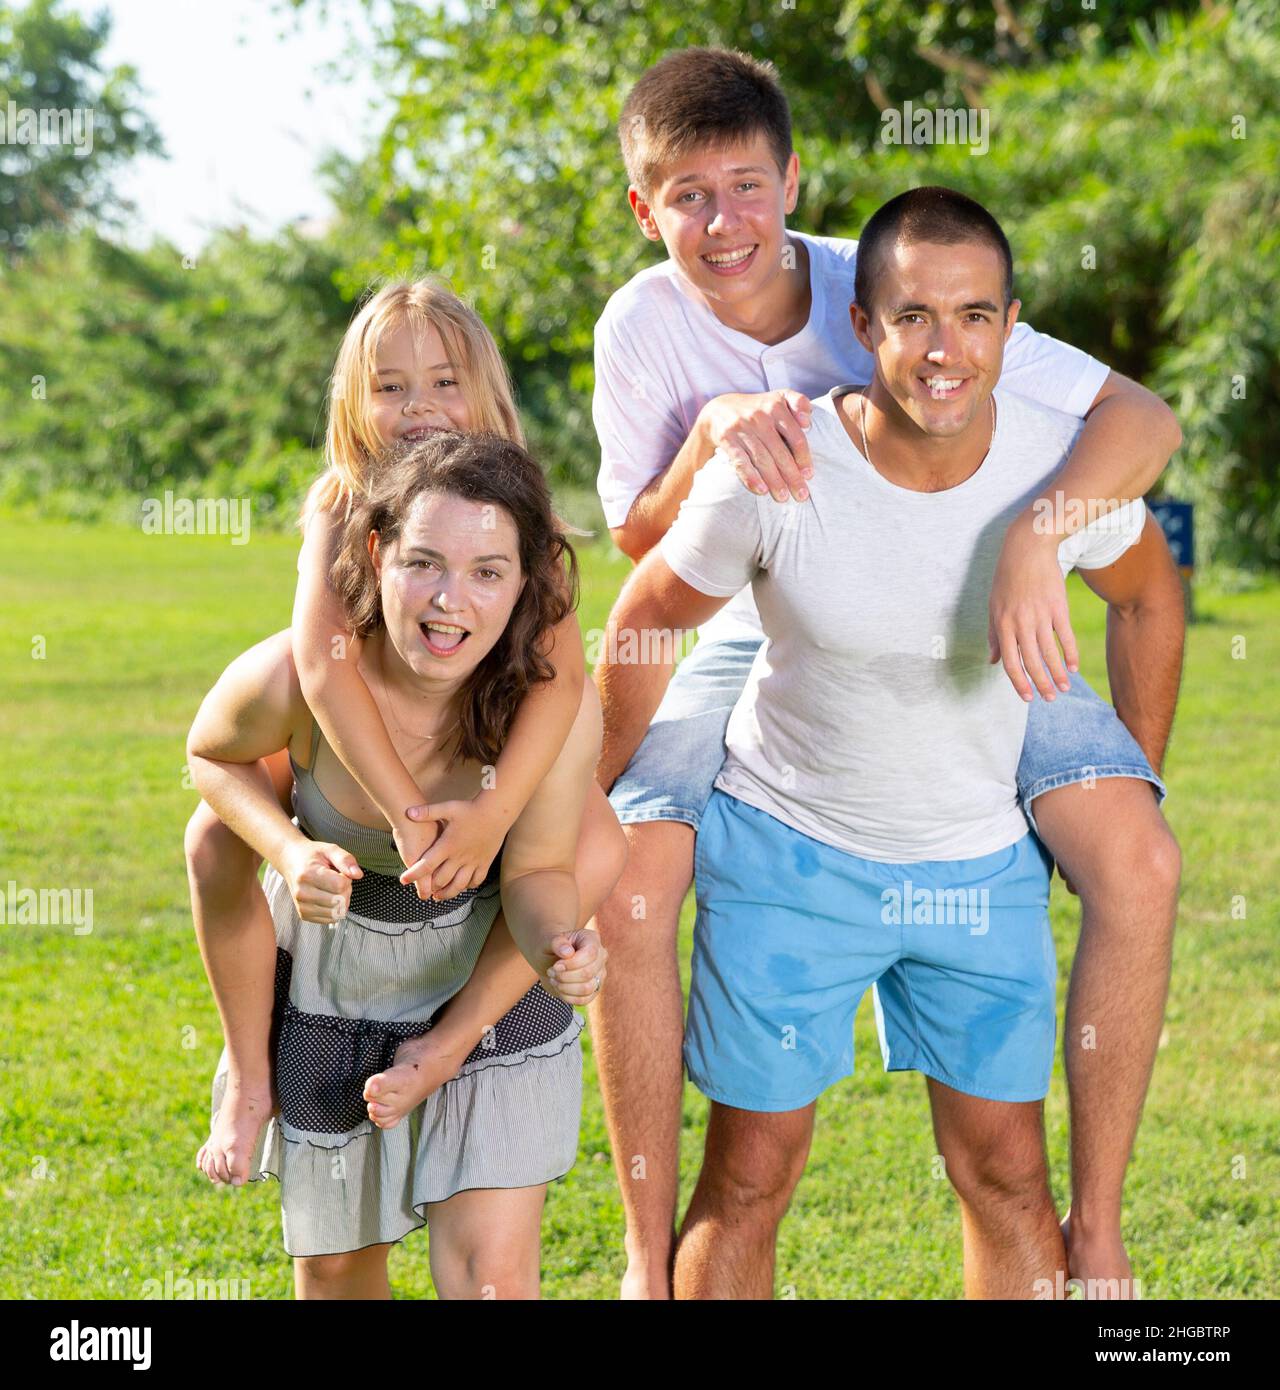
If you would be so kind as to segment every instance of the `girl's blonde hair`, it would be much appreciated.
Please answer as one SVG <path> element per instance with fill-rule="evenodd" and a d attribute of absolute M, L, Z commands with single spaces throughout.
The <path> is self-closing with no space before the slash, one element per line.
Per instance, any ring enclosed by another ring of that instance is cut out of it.
<path fill-rule="evenodd" d="M 428 276 L 414 280 L 388 283 L 367 299 L 354 316 L 339 349 L 331 378 L 325 446 L 326 469 L 309 492 L 301 517 L 303 528 L 314 512 L 342 505 L 349 511 L 353 500 L 367 494 L 371 467 L 382 446 L 369 428 L 371 385 L 378 348 L 385 334 L 406 325 L 420 333 L 431 325 L 437 330 L 453 364 L 458 368 L 472 431 L 496 435 L 525 446 L 510 374 L 491 334 L 476 312 L 439 278 Z"/>

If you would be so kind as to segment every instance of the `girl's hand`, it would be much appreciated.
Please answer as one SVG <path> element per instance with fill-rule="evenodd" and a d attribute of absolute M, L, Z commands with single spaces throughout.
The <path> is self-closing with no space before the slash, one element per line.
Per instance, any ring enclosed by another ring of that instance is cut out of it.
<path fill-rule="evenodd" d="M 399 877 L 402 883 L 417 885 L 419 897 L 440 900 L 451 898 L 470 888 L 478 888 L 484 881 L 510 827 L 489 808 L 489 803 L 480 797 L 411 807 L 406 813 L 409 823 L 442 822 L 442 829 L 428 850 Z"/>
<path fill-rule="evenodd" d="M 595 998 L 603 984 L 606 973 L 607 952 L 596 931 L 584 928 L 570 933 L 562 933 L 550 939 L 543 950 L 547 961 L 530 964 L 543 965 L 540 971 L 546 991 L 574 1006 L 585 1007 Z"/>
<path fill-rule="evenodd" d="M 330 924 L 345 916 L 349 906 L 352 880 L 363 877 L 363 871 L 354 856 L 337 844 L 305 840 L 295 844 L 287 851 L 280 869 L 288 887 L 300 918 L 308 922 Z"/>
<path fill-rule="evenodd" d="M 413 821 L 407 820 L 394 827 L 393 834 L 396 848 L 406 867 L 406 872 L 401 875 L 401 881 L 414 887 L 420 900 L 431 899 L 431 879 L 428 872 L 418 870 L 419 863 L 439 838 L 441 826 L 434 820 Z"/>

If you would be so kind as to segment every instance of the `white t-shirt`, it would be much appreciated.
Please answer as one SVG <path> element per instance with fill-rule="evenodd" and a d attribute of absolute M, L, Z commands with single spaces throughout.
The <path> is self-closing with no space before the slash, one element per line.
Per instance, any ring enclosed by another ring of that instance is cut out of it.
<path fill-rule="evenodd" d="M 598 489 L 608 526 L 622 526 L 637 495 L 670 464 L 688 436 L 703 405 L 720 394 L 793 388 L 813 399 L 842 382 L 867 383 L 873 378 L 873 360 L 856 340 L 849 319 L 855 276 L 856 241 L 788 232 L 808 250 L 812 304 L 808 323 L 794 337 L 770 346 L 722 324 L 669 260 L 640 272 L 610 298 L 595 328 L 595 384 L 593 418 L 601 449 Z M 1108 367 L 1079 350 L 1019 322 L 1005 347 L 1001 386 L 1081 419 L 1107 377 Z M 759 618 L 749 592 L 745 592 L 700 630 L 702 640 L 761 637 Z"/>
<path fill-rule="evenodd" d="M 751 585 L 767 635 L 726 729 L 727 758 L 714 785 L 820 841 L 862 857 L 889 862 L 974 858 L 1007 847 L 1028 831 L 1014 783 L 1028 712 L 1000 664 L 988 664 L 988 596 L 1006 526 L 1062 467 L 1081 426 L 1077 419 L 997 388 L 997 423 L 990 453 L 972 477 L 945 492 L 915 492 L 888 482 L 855 448 L 832 400 L 839 390 L 816 400 L 809 438 L 815 466 L 808 502 L 779 504 L 745 490 L 719 453 L 702 468 L 659 550 L 673 572 L 702 593 L 728 597 Z M 1111 565 L 1141 535 L 1146 508 L 1136 500 L 1060 543 L 1063 570 Z"/>

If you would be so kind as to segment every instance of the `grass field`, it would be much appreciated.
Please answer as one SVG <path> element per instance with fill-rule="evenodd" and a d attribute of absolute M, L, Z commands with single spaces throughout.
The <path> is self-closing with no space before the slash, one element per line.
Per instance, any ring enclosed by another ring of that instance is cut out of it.
<path fill-rule="evenodd" d="M 93 927 L 3 925 L 3 1171 L 7 1216 L 0 1234 L 0 1297 L 138 1298 L 152 1279 L 244 1280 L 253 1299 L 290 1297 L 292 1271 L 280 1243 L 278 1189 L 268 1182 L 237 1192 L 211 1189 L 192 1162 L 207 1129 L 209 1082 L 221 1046 L 218 1024 L 192 935 L 180 838 L 197 796 L 184 773 L 184 736 L 201 696 L 230 657 L 289 620 L 296 550 L 290 538 L 255 535 L 251 543 L 0 519 L 0 609 L 3 637 L 0 886 L 92 888 Z M 1168 764 L 1168 816 L 1184 848 L 1184 888 L 1167 1028 L 1127 1190 L 1126 1236 L 1146 1297 L 1275 1298 L 1280 1207 L 1276 934 L 1278 857 L 1276 770 L 1280 763 L 1280 585 L 1243 592 L 1199 594 L 1203 620 L 1190 631 L 1186 680 Z M 953 1298 L 961 1294 L 959 1218 L 951 1191 L 933 1172 L 934 1147 L 921 1079 L 881 1073 L 869 1001 L 857 1018 L 858 1074 L 823 1097 L 812 1157 L 781 1236 L 777 1283 L 780 1296 Z M 544 1294 L 554 1298 L 615 1298 L 622 1267 L 622 1220 L 588 1040 L 588 1073 L 579 1165 L 550 1194 L 544 1226 Z M 583 630 L 602 625 L 628 563 L 600 546 L 584 552 Z M 423 1231 L 392 1252 L 392 1285 L 399 1297 L 433 1297 Z M 1072 581 L 1085 675 L 1102 683 L 1102 606 Z M 1065 1087 L 1059 1058 L 1046 1111 L 1056 1196 L 1067 1199 Z M 1077 903 L 1055 884 L 1052 914 L 1064 989 L 1078 925 Z M 687 1195 L 699 1162 L 706 1103 L 687 1087 L 682 1174 Z M 687 964 L 693 901 L 681 922 Z"/>

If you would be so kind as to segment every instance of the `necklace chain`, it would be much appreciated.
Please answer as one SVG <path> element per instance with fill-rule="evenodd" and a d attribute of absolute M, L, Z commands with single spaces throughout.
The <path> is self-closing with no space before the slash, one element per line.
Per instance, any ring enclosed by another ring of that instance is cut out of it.
<path fill-rule="evenodd" d="M 871 464 L 866 431 L 866 415 L 867 393 L 860 393 L 860 420 L 863 454 L 869 464 Z M 994 399 L 992 395 L 989 399 L 991 422 L 991 433 L 987 449 L 983 456 L 984 461 L 994 441 L 995 417 L 995 408 Z"/>
<path fill-rule="evenodd" d="M 385 668 L 385 648 L 379 647 L 379 672 L 389 711 L 396 726 L 401 732 L 410 736 L 430 740 L 442 738 L 454 732 L 460 725 L 460 717 L 446 730 L 435 733 L 417 733 L 406 728 L 398 718 Z"/>

